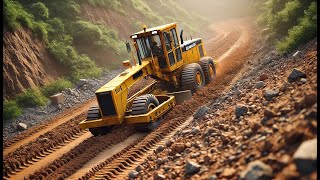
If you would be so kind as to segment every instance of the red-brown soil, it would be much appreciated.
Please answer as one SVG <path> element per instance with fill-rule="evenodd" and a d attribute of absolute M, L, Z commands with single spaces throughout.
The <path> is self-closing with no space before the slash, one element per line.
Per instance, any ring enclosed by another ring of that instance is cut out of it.
<path fill-rule="evenodd" d="M 56 61 L 47 51 L 43 42 L 36 38 L 32 36 L 30 30 L 20 29 L 13 33 L 5 30 L 3 37 L 3 83 L 4 81 L 3 94 L 4 98 L 8 98 L 14 95 L 23 91 L 28 88 L 34 88 L 45 84 L 63 75 L 67 72 L 65 68 Z"/>

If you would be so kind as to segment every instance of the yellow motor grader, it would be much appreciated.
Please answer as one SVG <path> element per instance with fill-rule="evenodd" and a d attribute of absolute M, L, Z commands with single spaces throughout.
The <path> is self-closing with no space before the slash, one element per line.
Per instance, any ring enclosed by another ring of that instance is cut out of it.
<path fill-rule="evenodd" d="M 134 124 L 134 126 L 150 130 L 154 129 L 158 125 L 157 123 L 163 115 L 176 105 L 177 99 L 174 97 L 185 97 L 184 93 L 193 93 L 214 79 L 216 72 L 216 62 L 211 57 L 207 57 L 203 44 L 202 39 L 198 38 L 184 41 L 182 36 L 183 30 L 180 33 L 180 39 L 177 35 L 177 23 L 173 23 L 147 29 L 145 25 L 142 31 L 133 34 L 129 37 L 133 40 L 133 52 L 129 43 L 126 44 L 128 52 L 131 52 L 133 57 L 133 66 L 129 60 L 123 61 L 123 65 L 128 68 L 123 72 L 97 90 L 95 93 L 98 105 L 91 107 L 88 111 L 86 120 L 82 121 L 79 125 L 81 129 L 88 129 L 94 135 L 104 134 L 110 131 L 114 125 L 125 124 Z M 156 88 L 157 81 L 166 81 L 176 88 L 180 88 L 185 91 L 176 92 L 169 94 L 154 94 L 152 93 Z M 128 90 L 136 83 L 147 76 L 155 79 L 151 84 L 145 87 L 130 97 L 128 97 Z"/>

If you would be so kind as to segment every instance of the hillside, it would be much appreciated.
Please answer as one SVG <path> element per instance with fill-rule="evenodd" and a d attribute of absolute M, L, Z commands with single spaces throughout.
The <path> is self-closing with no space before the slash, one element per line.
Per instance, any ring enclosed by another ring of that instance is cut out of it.
<path fill-rule="evenodd" d="M 124 42 L 129 40 L 130 34 L 140 30 L 145 23 L 148 27 L 173 22 L 175 21 L 182 25 L 187 34 L 196 34 L 200 24 L 206 21 L 198 16 L 180 9 L 178 4 L 170 0 L 165 3 L 160 0 L 155 1 L 145 0 L 116 1 L 112 0 L 108 1 L 93 1 L 79 0 L 57 1 L 54 3 L 45 0 L 41 2 L 33 1 L 28 2 L 17 0 L 6 0 L 4 3 L 4 40 L 3 44 L 4 60 L 4 89 L 3 94 L 5 98 L 9 99 L 29 88 L 34 88 L 50 84 L 60 77 L 64 77 L 73 82 L 81 78 L 97 77 L 102 74 L 98 67 L 111 69 L 118 68 L 123 60 L 130 58 L 126 51 Z"/>

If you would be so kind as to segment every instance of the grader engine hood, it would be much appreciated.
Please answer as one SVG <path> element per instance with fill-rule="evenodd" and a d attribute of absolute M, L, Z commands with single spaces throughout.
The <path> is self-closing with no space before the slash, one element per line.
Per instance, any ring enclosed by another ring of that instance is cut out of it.
<path fill-rule="evenodd" d="M 150 61 L 144 61 L 141 65 L 137 65 L 130 68 L 120 74 L 103 86 L 96 91 L 96 96 L 100 109 L 102 120 L 107 122 L 107 124 L 121 124 L 124 118 L 127 109 L 128 89 L 130 87 L 139 80 L 144 77 L 151 73 Z"/>

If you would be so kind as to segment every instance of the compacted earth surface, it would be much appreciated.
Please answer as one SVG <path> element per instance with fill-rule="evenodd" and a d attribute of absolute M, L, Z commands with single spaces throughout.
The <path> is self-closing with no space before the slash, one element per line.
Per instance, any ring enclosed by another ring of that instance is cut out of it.
<path fill-rule="evenodd" d="M 296 53 L 285 56 L 281 56 L 271 47 L 264 45 L 254 51 L 237 80 L 231 83 L 230 90 L 213 99 L 207 104 L 199 108 L 194 115 L 193 121 L 186 127 L 178 132 L 163 146 L 159 146 L 144 162 L 129 173 L 128 178 L 149 179 L 233 179 L 317 179 L 316 165 L 317 161 L 317 44 L 316 39 L 301 47 Z"/>
<path fill-rule="evenodd" d="M 116 126 L 109 134 L 94 137 L 89 131 L 80 129 L 78 123 L 86 119 L 86 113 L 89 107 L 97 103 L 93 92 L 124 69 L 108 72 L 100 79 L 81 80 L 74 89 L 68 89 L 62 92 L 66 100 L 58 105 L 47 104 L 48 106 L 26 110 L 23 115 L 13 122 L 4 126 L 3 161 L 3 179 L 10 179 L 185 179 L 317 179 L 316 165 L 317 161 L 317 49 L 316 38 L 300 48 L 296 52 L 284 56 L 277 53 L 273 45 L 268 44 L 263 35 L 251 24 L 252 20 L 244 18 L 216 23 L 209 27 L 215 35 L 207 39 L 205 45 L 207 55 L 213 57 L 218 63 L 215 79 L 194 94 L 192 98 L 175 107 L 162 117 L 161 125 L 150 133 L 137 133 L 133 126 Z M 129 90 L 130 95 L 151 83 L 152 79 L 144 79 Z M 17 126 L 19 122 L 26 123 L 27 129 Z"/>

